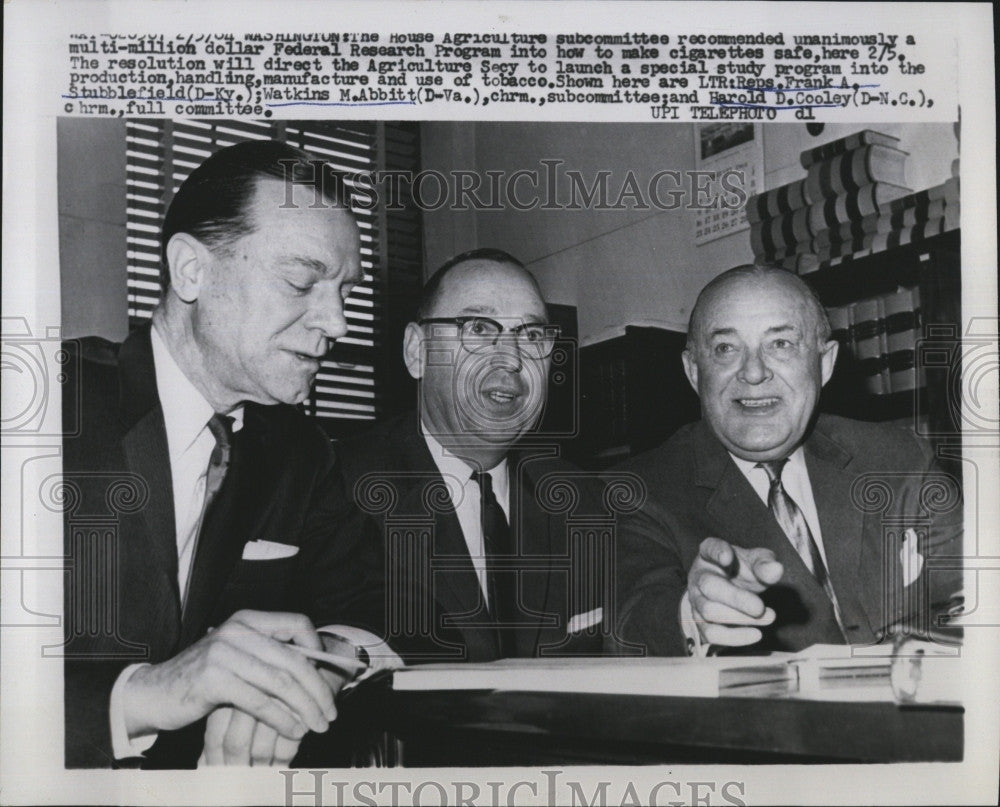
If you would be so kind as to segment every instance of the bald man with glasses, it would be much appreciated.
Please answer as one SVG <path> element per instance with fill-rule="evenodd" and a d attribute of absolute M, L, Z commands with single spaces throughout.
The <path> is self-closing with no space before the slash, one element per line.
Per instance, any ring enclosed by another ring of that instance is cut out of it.
<path fill-rule="evenodd" d="M 423 290 L 415 321 L 408 323 L 402 348 L 408 372 L 418 383 L 418 409 L 340 445 L 341 464 L 357 504 L 380 522 L 389 591 L 390 643 L 411 663 L 434 661 L 488 661 L 501 658 L 600 651 L 602 610 L 596 594 L 573 582 L 580 575 L 565 517 L 551 500 L 555 480 L 569 480 L 581 503 L 592 499 L 580 472 L 559 458 L 552 445 L 514 446 L 536 428 L 545 408 L 550 362 L 560 331 L 548 322 L 547 311 L 536 281 L 516 258 L 500 250 L 480 249 L 449 259 L 430 279 Z"/>

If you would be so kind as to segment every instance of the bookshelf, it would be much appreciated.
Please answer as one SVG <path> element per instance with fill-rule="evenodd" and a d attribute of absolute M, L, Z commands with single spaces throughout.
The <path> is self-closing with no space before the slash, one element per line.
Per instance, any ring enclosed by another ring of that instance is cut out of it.
<path fill-rule="evenodd" d="M 594 469 L 604 468 L 664 441 L 681 426 L 700 417 L 699 402 L 684 373 L 681 358 L 686 338 L 685 334 L 654 327 L 626 326 L 624 335 L 580 348 L 580 433 L 571 448 L 572 458 L 583 467 Z"/>
<path fill-rule="evenodd" d="M 820 405 L 824 411 L 866 421 L 894 421 L 914 427 L 918 434 L 929 435 L 938 443 L 961 432 L 949 396 L 952 381 L 949 367 L 921 366 L 920 339 L 961 332 L 961 267 L 960 230 L 953 230 L 925 240 L 859 258 L 803 275 L 828 309 L 895 292 L 900 289 L 917 289 L 920 302 L 913 338 L 914 359 L 919 380 L 915 389 L 875 394 L 869 391 L 865 372 L 857 359 L 843 342 L 834 375 L 824 390 Z"/>

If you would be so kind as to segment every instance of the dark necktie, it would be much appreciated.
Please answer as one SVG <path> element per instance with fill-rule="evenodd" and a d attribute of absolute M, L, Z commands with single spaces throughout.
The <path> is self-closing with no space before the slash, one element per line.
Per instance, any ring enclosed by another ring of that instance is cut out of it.
<path fill-rule="evenodd" d="M 215 413 L 207 424 L 216 442 L 210 457 L 206 478 L 205 503 L 203 509 L 203 515 L 220 488 L 223 482 L 229 467 L 234 420 L 232 417 Z"/>
<path fill-rule="evenodd" d="M 842 625 L 838 604 L 821 554 L 802 511 L 784 488 L 781 479 L 782 472 L 788 460 L 782 459 L 758 463 L 757 467 L 763 468 L 770 481 L 768 504 L 778 523 L 802 559 L 805 565 L 821 585 L 833 605 L 838 624 Z"/>
<path fill-rule="evenodd" d="M 514 638 L 510 626 L 516 619 L 516 572 L 512 569 L 498 570 L 497 557 L 513 555 L 510 529 L 505 515 L 494 493 L 490 473 L 477 471 L 472 473 L 472 480 L 479 485 L 481 497 L 481 521 L 486 557 L 486 576 L 490 610 L 495 622 L 499 624 L 498 633 L 501 656 L 508 657 L 514 653 Z"/>
<path fill-rule="evenodd" d="M 229 468 L 234 419 L 229 416 L 216 413 L 208 421 L 207 426 L 215 439 L 216 444 L 211 453 L 206 474 L 205 493 L 194 547 L 192 549 L 182 607 L 186 605 L 188 595 L 190 591 L 197 554 L 207 514 L 211 504 L 222 485 Z"/>

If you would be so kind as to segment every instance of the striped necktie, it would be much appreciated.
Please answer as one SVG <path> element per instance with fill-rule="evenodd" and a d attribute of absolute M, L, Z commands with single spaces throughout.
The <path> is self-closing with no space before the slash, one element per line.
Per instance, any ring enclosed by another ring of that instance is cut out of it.
<path fill-rule="evenodd" d="M 843 624 L 838 603 L 822 556 L 802 511 L 785 489 L 780 478 L 788 459 L 758 462 L 756 467 L 762 468 L 766 473 L 770 482 L 768 497 L 768 505 L 779 525 L 809 570 L 815 577 L 832 603 L 837 621 L 843 633 Z"/>

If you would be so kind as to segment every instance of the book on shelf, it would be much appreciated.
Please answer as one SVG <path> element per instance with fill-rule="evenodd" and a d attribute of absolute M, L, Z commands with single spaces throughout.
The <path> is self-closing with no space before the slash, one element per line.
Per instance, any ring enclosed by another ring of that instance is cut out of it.
<path fill-rule="evenodd" d="M 808 218 L 810 232 L 816 233 L 879 212 L 880 206 L 911 193 L 911 189 L 900 185 L 882 182 L 873 182 L 856 189 L 810 204 Z"/>
<path fill-rule="evenodd" d="M 813 253 L 807 252 L 803 252 L 776 258 L 764 258 L 764 260 L 788 271 L 803 275 L 818 271 L 821 267 L 819 257 Z"/>
<path fill-rule="evenodd" d="M 875 213 L 822 230 L 814 234 L 813 244 L 820 247 L 849 240 L 870 233 L 887 232 L 913 226 L 921 222 L 945 216 L 945 200 L 939 199 L 925 206 L 909 208 L 893 213 L 884 205 Z M 955 209 L 949 208 L 949 215 L 954 216 L 957 212 L 957 204 Z"/>
<path fill-rule="evenodd" d="M 810 166 L 803 195 L 814 201 L 846 193 L 875 182 L 883 182 L 901 186 L 905 185 L 905 162 L 908 154 L 896 148 L 880 145 L 868 145 L 840 154 L 826 161 L 816 163 Z"/>
<path fill-rule="evenodd" d="M 959 228 L 959 222 L 956 215 L 952 217 L 947 216 L 921 223 L 908 228 L 885 233 L 877 233 L 873 235 L 870 247 L 848 254 L 833 256 L 826 260 L 820 255 L 819 268 L 832 268 L 854 260 L 885 252 L 898 247 L 920 243 L 933 237 Z"/>
<path fill-rule="evenodd" d="M 901 288 L 894 292 L 840 306 L 828 307 L 827 312 L 832 331 L 831 335 L 853 356 L 870 394 L 881 395 L 914 389 L 924 385 L 923 375 L 915 365 L 915 346 L 920 334 L 921 317 L 919 288 Z"/>
<path fill-rule="evenodd" d="M 940 234 L 958 229 L 959 225 L 957 210 L 945 216 L 916 223 L 911 226 L 885 232 L 861 233 L 848 240 L 830 241 L 828 236 L 821 235 L 807 241 L 800 241 L 794 244 L 771 249 L 754 248 L 754 259 L 780 264 L 793 271 L 804 273 L 837 266 L 847 261 L 855 260 L 910 244 L 919 243 Z"/>
<path fill-rule="evenodd" d="M 929 188 L 905 194 L 886 202 L 886 207 L 889 212 L 894 214 L 900 211 L 916 207 L 927 206 L 938 200 L 944 200 L 947 205 L 957 205 L 960 201 L 960 181 L 958 177 L 952 177 L 944 182 Z"/>
<path fill-rule="evenodd" d="M 751 247 L 755 255 L 776 257 L 782 252 L 789 254 L 800 251 L 795 248 L 802 244 L 808 244 L 811 234 L 809 226 L 808 208 L 801 208 L 777 217 L 752 224 L 750 230 Z"/>
<path fill-rule="evenodd" d="M 878 145 L 894 147 L 899 143 L 899 138 L 873 130 L 866 129 L 818 146 L 802 151 L 800 155 L 800 163 L 804 169 L 808 169 L 814 164 L 824 161 L 866 145 Z"/>
<path fill-rule="evenodd" d="M 865 130 L 820 147 L 802 152 L 800 158 L 808 176 L 753 195 L 747 201 L 745 208 L 748 222 L 754 224 L 769 220 L 875 182 L 905 186 L 905 163 L 908 153 L 896 148 L 899 139 L 871 130 Z"/>
<path fill-rule="evenodd" d="M 880 298 L 865 299 L 852 303 L 852 349 L 860 371 L 865 379 L 865 385 L 868 392 L 877 395 L 887 394 L 891 391 L 889 386 L 890 380 L 885 358 L 887 351 L 885 338 L 882 302 Z"/>
<path fill-rule="evenodd" d="M 959 227 L 960 208 L 958 203 L 946 204 L 943 198 L 926 205 L 908 208 L 892 213 L 884 204 L 874 213 L 813 232 L 810 223 L 810 213 L 808 207 L 750 226 L 751 248 L 755 257 L 763 259 L 776 259 L 803 252 L 811 252 L 819 255 L 821 261 L 850 254 L 873 246 L 876 242 L 897 245 L 920 240 Z M 842 244 L 854 244 L 853 248 L 845 249 Z M 880 239 L 870 238 L 876 234 L 882 234 Z"/>
<path fill-rule="evenodd" d="M 886 361 L 891 392 L 898 392 L 916 389 L 924 385 L 923 373 L 915 364 L 915 346 L 920 334 L 921 310 L 919 288 L 901 288 L 895 293 L 883 295 L 882 302 L 886 347 Z"/>
<path fill-rule="evenodd" d="M 752 195 L 748 199 L 745 207 L 748 223 L 755 224 L 807 206 L 814 200 L 806 195 L 806 179 L 799 179 L 776 188 Z"/>
<path fill-rule="evenodd" d="M 833 306 L 826 309 L 828 318 L 831 328 L 831 338 L 837 340 L 845 350 L 851 350 L 851 312 L 849 306 Z"/>

